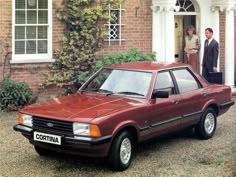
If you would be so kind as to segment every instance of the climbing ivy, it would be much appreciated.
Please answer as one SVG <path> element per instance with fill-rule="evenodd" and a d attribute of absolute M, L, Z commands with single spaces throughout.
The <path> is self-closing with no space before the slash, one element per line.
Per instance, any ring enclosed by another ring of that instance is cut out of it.
<path fill-rule="evenodd" d="M 105 37 L 107 37 L 107 29 L 104 24 L 108 22 L 109 18 L 108 10 L 108 6 L 110 3 L 112 7 L 117 8 L 123 0 L 63 0 L 63 7 L 57 9 L 57 17 L 64 25 L 64 36 L 61 42 L 61 48 L 54 51 L 54 56 L 56 60 L 50 68 L 50 71 L 47 75 L 47 79 L 43 82 L 42 86 L 54 85 L 62 87 L 66 89 L 71 85 L 76 82 L 77 78 L 85 71 L 89 70 L 92 63 L 102 57 L 99 57 L 99 51 L 102 46 Z"/>

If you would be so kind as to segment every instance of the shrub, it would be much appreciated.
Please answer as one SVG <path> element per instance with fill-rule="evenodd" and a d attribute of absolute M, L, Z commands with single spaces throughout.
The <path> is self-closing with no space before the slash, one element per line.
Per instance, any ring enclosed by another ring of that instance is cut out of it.
<path fill-rule="evenodd" d="M 0 110 L 16 110 L 34 102 L 36 99 L 33 94 L 31 90 L 28 85 L 24 82 L 22 82 L 18 83 L 8 78 L 4 78 L 1 83 L 0 86 Z"/>
<path fill-rule="evenodd" d="M 90 68 L 91 68 L 89 71 L 81 73 L 77 78 L 80 83 L 84 83 L 88 78 L 89 77 L 99 69 L 104 66 L 107 65 L 114 64 L 118 64 L 127 62 L 146 61 L 154 61 L 156 57 L 156 53 L 152 53 L 152 55 L 146 55 L 134 48 L 133 47 L 130 51 L 126 52 L 120 52 L 112 53 L 105 57 L 104 60 L 99 60 L 94 63 Z"/>
<path fill-rule="evenodd" d="M 76 82 L 76 77 L 85 70 L 90 70 L 86 66 L 87 64 L 92 63 L 97 59 L 101 58 L 99 52 L 103 44 L 104 39 L 108 36 L 107 27 L 103 24 L 108 23 L 109 19 L 108 7 L 109 3 L 113 8 L 117 8 L 119 4 L 121 4 L 123 0 L 102 0 L 98 1 L 90 0 L 63 0 L 63 6 L 57 9 L 57 18 L 63 23 L 64 27 L 64 35 L 61 42 L 61 48 L 54 51 L 54 56 L 57 60 L 50 67 L 50 72 L 46 74 L 47 78 L 42 84 L 43 87 L 53 85 L 61 87 L 67 89 Z"/>

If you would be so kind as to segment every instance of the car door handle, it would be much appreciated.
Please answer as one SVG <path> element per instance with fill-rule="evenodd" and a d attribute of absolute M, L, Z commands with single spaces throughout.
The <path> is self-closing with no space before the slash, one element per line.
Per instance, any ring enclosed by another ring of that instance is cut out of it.
<path fill-rule="evenodd" d="M 172 103 L 177 104 L 179 103 L 179 99 L 176 99 L 172 100 Z"/>
<path fill-rule="evenodd" d="M 207 92 L 201 92 L 201 95 L 205 97 L 207 94 Z"/>

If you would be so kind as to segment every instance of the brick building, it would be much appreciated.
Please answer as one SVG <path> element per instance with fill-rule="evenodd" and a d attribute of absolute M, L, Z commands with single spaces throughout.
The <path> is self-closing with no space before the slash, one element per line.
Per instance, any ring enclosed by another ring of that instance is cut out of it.
<path fill-rule="evenodd" d="M 182 61 L 184 28 L 192 23 L 196 28 L 196 32 L 200 37 L 202 45 L 205 39 L 204 33 L 204 29 L 208 27 L 212 27 L 214 31 L 214 38 L 220 42 L 219 70 L 224 73 L 225 84 L 235 87 L 235 80 L 236 56 L 235 43 L 236 37 L 234 29 L 236 25 L 235 18 L 235 12 L 236 2 L 233 0 L 227 0 L 223 1 L 219 0 L 125 0 L 123 5 L 119 9 L 115 9 L 117 16 L 110 23 L 106 24 L 110 29 L 110 36 L 105 42 L 102 50 L 104 54 L 111 52 L 122 51 L 126 51 L 131 48 L 135 48 L 149 55 L 153 51 L 157 51 L 157 61 Z M 63 31 L 63 25 L 57 20 L 55 11 L 58 6 L 61 7 L 61 0 L 0 0 L 0 80 L 5 76 L 9 76 L 16 81 L 26 81 L 36 93 L 39 85 L 44 79 L 43 73 L 47 72 L 47 66 L 54 62 L 53 49 L 59 49 Z M 203 47 L 201 44 L 200 59 L 202 61 Z M 108 7 L 108 10 L 113 11 L 112 7 Z"/>

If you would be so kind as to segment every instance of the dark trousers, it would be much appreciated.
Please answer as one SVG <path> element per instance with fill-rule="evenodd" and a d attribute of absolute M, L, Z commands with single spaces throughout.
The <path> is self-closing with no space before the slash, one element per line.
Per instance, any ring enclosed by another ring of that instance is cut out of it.
<path fill-rule="evenodd" d="M 210 79 L 210 72 L 213 72 L 211 71 L 204 65 L 202 69 L 202 75 L 209 83 Z"/>

